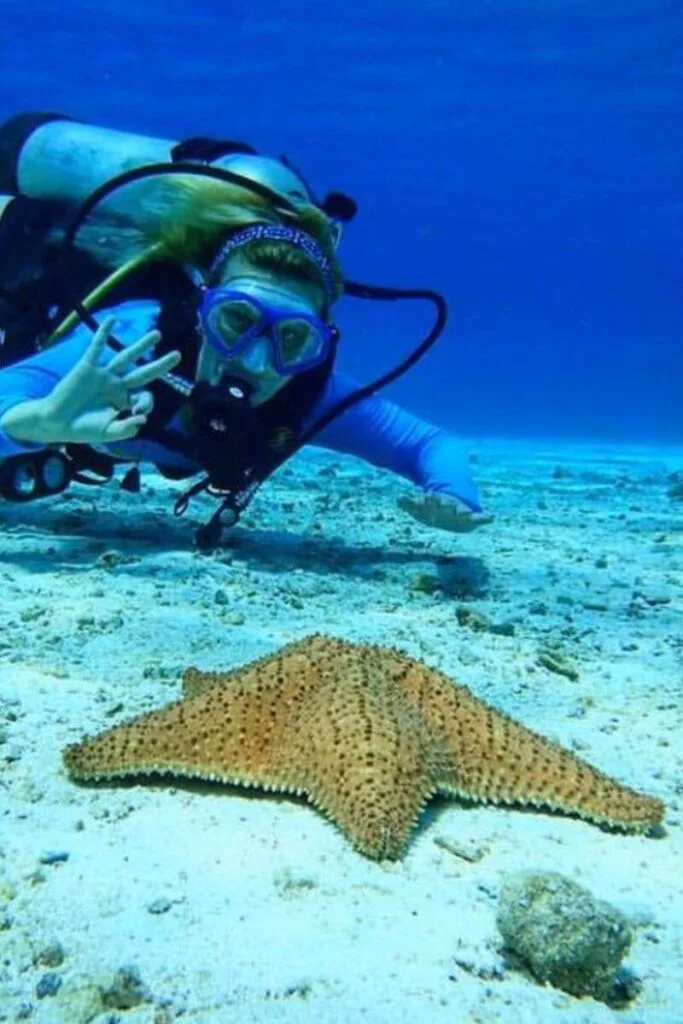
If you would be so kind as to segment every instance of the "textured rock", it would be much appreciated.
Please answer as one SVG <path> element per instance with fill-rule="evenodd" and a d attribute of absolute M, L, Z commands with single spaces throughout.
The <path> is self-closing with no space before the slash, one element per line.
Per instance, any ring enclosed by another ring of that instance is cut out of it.
<path fill-rule="evenodd" d="M 497 923 L 505 944 L 505 951 L 512 962 L 527 968 L 538 982 L 548 983 L 575 996 L 587 995 L 610 1004 L 618 1004 L 633 994 L 634 986 L 619 974 L 620 965 L 632 942 L 632 931 L 629 921 L 615 908 L 595 898 L 578 884 L 558 874 L 529 873 L 516 876 L 506 881 L 501 894 Z"/>

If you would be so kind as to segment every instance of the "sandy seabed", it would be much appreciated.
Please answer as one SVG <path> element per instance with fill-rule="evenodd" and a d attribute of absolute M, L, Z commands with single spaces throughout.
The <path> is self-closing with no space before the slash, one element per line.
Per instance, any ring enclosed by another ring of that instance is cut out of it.
<path fill-rule="evenodd" d="M 683 449 L 486 441 L 469 446 L 477 453 L 476 474 L 495 524 L 465 537 L 430 530 L 409 519 L 394 503 L 408 485 L 358 462 L 314 450 L 302 454 L 259 493 L 243 523 L 209 556 L 192 548 L 193 530 L 214 508 L 209 500 L 195 500 L 184 519 L 172 517 L 173 485 L 145 475 L 141 493 L 79 487 L 45 504 L 0 507 L 1 680 L 0 687 L 0 1020 L 45 1024 L 207 1022 L 427 1022 L 431 1024 L 556 1022 L 658 1024 L 683 1022 L 683 856 L 681 827 L 683 671 L 683 506 L 667 496 L 667 475 L 683 468 Z M 229 669 L 313 632 L 398 646 L 464 683 L 480 696 L 634 787 L 662 797 L 667 803 L 666 836 L 658 839 L 607 833 L 584 822 L 547 814 L 442 801 L 429 805 L 401 862 L 375 863 L 357 854 L 338 830 L 304 802 L 226 787 L 166 782 L 80 787 L 68 780 L 60 758 L 66 744 L 178 697 L 183 668 Z M 541 986 L 506 963 L 495 921 L 498 895 L 505 876 L 522 869 L 560 872 L 619 908 L 633 921 L 636 937 L 626 964 L 643 984 L 640 996 L 622 1011 Z M 122 968 L 136 978 L 131 1008 L 106 1006 L 103 997 Z M 579 670 L 576 680 L 540 665 L 539 653 L 551 646 Z M 462 609 L 476 612 L 505 632 L 474 631 Z"/>

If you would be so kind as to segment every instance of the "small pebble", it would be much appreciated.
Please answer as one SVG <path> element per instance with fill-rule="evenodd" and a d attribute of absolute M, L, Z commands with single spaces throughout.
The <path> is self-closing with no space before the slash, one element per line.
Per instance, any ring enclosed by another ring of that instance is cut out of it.
<path fill-rule="evenodd" d="M 490 632 L 491 627 L 491 623 L 487 616 L 474 609 L 461 605 L 456 608 L 456 618 L 458 623 L 461 627 L 470 629 L 474 632 Z"/>
<path fill-rule="evenodd" d="M 438 835 L 434 840 L 435 844 L 449 853 L 453 856 L 471 863 L 475 863 L 481 860 L 485 855 L 487 851 L 484 847 L 478 846 L 471 842 L 463 842 Z"/>
<path fill-rule="evenodd" d="M 120 565 L 124 565 L 134 562 L 139 561 L 138 557 L 125 554 L 117 550 L 104 551 L 94 562 L 94 567 L 104 569 L 113 569 Z"/>
<path fill-rule="evenodd" d="M 34 964 L 47 967 L 57 967 L 62 965 L 65 959 L 65 952 L 63 946 L 58 941 L 43 948 L 36 953 L 33 960 Z"/>
<path fill-rule="evenodd" d="M 246 618 L 244 614 L 240 612 L 232 612 L 225 616 L 225 622 L 230 625 L 242 625 L 246 622 Z"/>
<path fill-rule="evenodd" d="M 65 851 L 49 851 L 41 856 L 39 860 L 41 864 L 49 865 L 66 862 L 69 858 L 69 853 Z"/>
<path fill-rule="evenodd" d="M 578 669 L 564 656 L 553 650 L 544 649 L 539 652 L 537 660 L 538 664 L 555 673 L 564 676 L 572 681 L 577 681 L 579 677 Z"/>
<path fill-rule="evenodd" d="M 503 622 L 492 623 L 489 630 L 492 635 L 511 637 L 515 635 L 516 628 L 514 622 L 510 621 L 501 621 Z"/>
<path fill-rule="evenodd" d="M 480 660 L 480 656 L 471 647 L 463 645 L 459 648 L 458 655 L 458 659 L 461 664 L 467 666 L 477 665 Z"/>
<path fill-rule="evenodd" d="M 439 577 L 431 573 L 421 573 L 412 578 L 410 585 L 410 590 L 414 592 L 427 594 L 431 596 L 443 588 Z"/>
<path fill-rule="evenodd" d="M 586 713 L 586 707 L 583 705 L 576 705 L 573 709 L 569 711 L 567 717 L 576 719 L 585 717 Z"/>
<path fill-rule="evenodd" d="M 62 980 L 59 974 L 55 972 L 48 972 L 41 977 L 36 986 L 36 996 L 41 999 L 45 997 L 56 995 L 62 984 Z"/>
<path fill-rule="evenodd" d="M 649 606 L 653 607 L 670 604 L 671 600 L 671 597 L 667 595 L 658 593 L 642 593 L 636 596 L 641 597 Z"/>
<path fill-rule="evenodd" d="M 112 983 L 108 988 L 101 991 L 102 999 L 105 1007 L 118 1010 L 128 1010 L 151 1000 L 151 992 L 142 980 L 138 969 L 134 966 L 127 966 L 121 968 L 117 971 Z"/>
<path fill-rule="evenodd" d="M 147 907 L 148 912 L 152 914 L 162 914 L 168 912 L 172 905 L 172 901 L 167 898 L 163 897 L 153 900 Z"/>

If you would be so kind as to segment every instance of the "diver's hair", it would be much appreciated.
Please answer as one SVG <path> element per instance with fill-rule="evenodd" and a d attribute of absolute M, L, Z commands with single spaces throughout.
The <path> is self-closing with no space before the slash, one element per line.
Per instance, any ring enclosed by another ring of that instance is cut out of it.
<path fill-rule="evenodd" d="M 343 283 L 342 273 L 335 252 L 330 222 L 322 210 L 308 202 L 297 203 L 297 213 L 277 208 L 268 200 L 234 184 L 200 177 L 177 175 L 151 187 L 140 188 L 139 212 L 136 225 L 111 212 L 95 216 L 78 231 L 77 245 L 99 263 L 114 270 L 155 247 L 155 258 L 168 258 L 197 266 L 206 273 L 211 269 L 213 280 L 220 280 L 225 264 L 210 268 L 218 244 L 234 231 L 256 224 L 286 224 L 304 231 L 318 243 L 331 262 L 337 295 L 341 294 Z M 314 264 L 299 250 L 285 242 L 255 239 L 239 249 L 240 254 L 253 265 L 305 278 L 321 284 L 323 279 Z"/>

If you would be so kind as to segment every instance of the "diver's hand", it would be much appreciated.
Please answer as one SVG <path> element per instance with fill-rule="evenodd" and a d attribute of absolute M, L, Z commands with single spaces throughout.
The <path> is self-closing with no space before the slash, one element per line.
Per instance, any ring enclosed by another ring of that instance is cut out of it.
<path fill-rule="evenodd" d="M 398 506 L 423 525 L 456 533 L 468 533 L 493 521 L 494 517 L 488 514 L 474 512 L 457 499 L 435 494 L 421 494 L 416 496 L 403 495 L 397 499 Z"/>
<path fill-rule="evenodd" d="M 0 424 L 16 440 L 46 444 L 84 443 L 89 444 L 117 442 L 133 438 L 145 423 L 153 405 L 153 395 L 144 387 L 171 369 L 180 361 L 180 353 L 175 351 L 137 367 L 134 362 L 155 345 L 160 337 L 159 331 L 151 331 L 117 354 L 105 365 L 97 365 L 114 328 L 115 320 L 111 317 L 102 323 L 82 357 L 46 398 L 17 405 L 5 414 Z"/>

